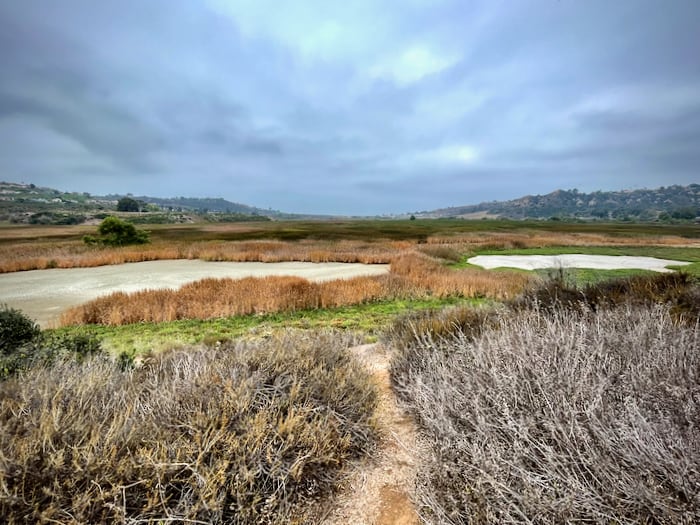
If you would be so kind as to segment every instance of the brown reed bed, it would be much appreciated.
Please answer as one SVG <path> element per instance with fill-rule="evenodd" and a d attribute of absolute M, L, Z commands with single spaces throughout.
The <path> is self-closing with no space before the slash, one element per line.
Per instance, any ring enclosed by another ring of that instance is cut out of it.
<path fill-rule="evenodd" d="M 474 232 L 467 234 L 436 235 L 430 236 L 426 239 L 426 245 L 460 245 L 466 250 L 538 248 L 552 246 L 661 246 L 672 247 L 699 246 L 689 238 L 673 235 L 627 235 L 604 233 L 576 232 L 552 232 L 532 230 L 524 230 L 516 232 L 502 232 L 492 231 Z"/>
<path fill-rule="evenodd" d="M 254 241 L 155 242 L 147 245 L 106 248 L 89 247 L 79 242 L 63 242 L 7 243 L 0 245 L 0 273 L 38 269 L 90 267 L 157 260 L 196 259 L 211 261 L 254 262 L 284 262 L 291 261 L 314 262 L 335 262 L 377 264 L 388 264 L 394 255 L 410 248 L 413 243 L 398 241 L 368 242 L 362 241 L 276 241 L 262 240 Z"/>
<path fill-rule="evenodd" d="M 78 239 L 62 239 L 59 232 L 36 230 L 36 236 L 30 235 L 33 230 L 22 229 L 21 234 L 12 229 L 5 228 L 0 233 L 4 237 L 0 247 L 0 273 L 37 269 L 87 267 L 156 260 L 179 259 L 196 259 L 239 262 L 270 262 L 301 261 L 312 262 L 389 263 L 398 255 L 417 250 L 430 256 L 449 261 L 457 261 L 465 254 L 487 249 L 538 248 L 550 246 L 653 246 L 680 247 L 698 244 L 685 237 L 669 235 L 649 235 L 639 236 L 599 233 L 554 232 L 531 230 L 498 232 L 482 231 L 431 235 L 423 239 L 416 239 L 407 234 L 406 238 L 379 237 L 366 239 L 332 239 L 306 238 L 299 240 L 256 239 L 250 240 L 181 240 L 174 234 L 172 241 L 164 237 L 169 231 L 164 229 L 153 232 L 154 241 L 147 245 L 112 248 L 88 247 Z M 214 233 L 223 235 L 232 232 L 218 228 Z M 212 233 L 204 231 L 202 235 Z"/>
<path fill-rule="evenodd" d="M 390 275 L 343 279 L 314 284 L 302 278 L 278 276 L 260 278 L 228 279 L 205 279 L 185 285 L 177 290 L 148 290 L 131 293 L 117 292 L 70 309 L 63 314 L 59 323 L 63 326 L 85 324 L 122 325 L 143 322 L 161 322 L 185 319 L 207 319 L 231 316 L 345 306 L 376 301 L 430 296 L 443 297 L 486 297 L 496 299 L 512 298 L 524 289 L 530 278 L 522 273 L 510 272 L 493 272 L 477 269 L 454 270 L 444 267 L 439 261 L 420 254 L 414 253 L 397 257 L 392 264 Z"/>

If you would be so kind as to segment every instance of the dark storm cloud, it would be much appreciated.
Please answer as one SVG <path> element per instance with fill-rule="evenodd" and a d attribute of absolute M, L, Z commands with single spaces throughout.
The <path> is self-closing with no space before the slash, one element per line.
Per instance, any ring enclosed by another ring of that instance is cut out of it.
<path fill-rule="evenodd" d="M 287 210 L 326 213 L 382 213 L 434 208 L 576 187 L 585 191 L 696 182 L 700 136 L 700 36 L 700 5 L 694 0 L 622 0 L 618 2 L 550 0 L 512 2 L 436 0 L 326 2 L 310 0 L 292 2 L 216 0 L 190 2 L 150 1 L 27 0 L 0 4 L 0 169 L 4 178 L 84 191 L 224 196 L 232 200 Z"/>

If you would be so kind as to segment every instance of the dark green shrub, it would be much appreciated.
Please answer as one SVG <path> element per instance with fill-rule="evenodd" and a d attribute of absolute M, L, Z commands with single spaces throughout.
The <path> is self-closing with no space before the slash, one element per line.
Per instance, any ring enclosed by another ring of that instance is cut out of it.
<path fill-rule="evenodd" d="M 53 334 L 48 335 L 44 334 L 37 346 L 35 355 L 45 363 L 51 362 L 58 358 L 69 358 L 81 362 L 87 357 L 103 353 L 99 340 L 92 336 L 81 334 L 61 334 L 57 335 Z"/>
<path fill-rule="evenodd" d="M 89 245 L 101 244 L 107 246 L 121 246 L 133 244 L 144 244 L 149 242 L 148 232 L 138 229 L 132 224 L 113 216 L 108 216 L 102 221 L 98 227 L 99 238 L 89 235 L 83 237 L 84 242 Z"/>
<path fill-rule="evenodd" d="M 96 355 L 102 353 L 102 348 L 98 340 L 91 336 L 80 334 L 71 335 L 46 333 L 42 333 L 38 326 L 21 311 L 3 305 L 0 309 L 0 380 L 4 379 L 30 369 L 37 364 L 48 365 L 59 359 L 66 359 L 81 362 L 89 356 Z"/>
<path fill-rule="evenodd" d="M 36 323 L 19 310 L 9 307 L 6 305 L 0 305 L 0 355 L 5 356 L 11 355 L 21 347 L 31 342 L 39 336 L 40 330 Z"/>
<path fill-rule="evenodd" d="M 140 206 L 138 201 L 132 198 L 128 197 L 124 197 L 118 200 L 117 207 L 117 211 L 130 212 L 140 212 Z"/>

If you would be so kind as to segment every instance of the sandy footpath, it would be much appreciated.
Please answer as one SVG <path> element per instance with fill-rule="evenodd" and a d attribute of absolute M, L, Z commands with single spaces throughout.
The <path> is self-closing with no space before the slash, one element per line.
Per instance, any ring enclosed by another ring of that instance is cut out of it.
<path fill-rule="evenodd" d="M 178 288 L 187 283 L 207 278 L 240 278 L 252 276 L 259 277 L 278 275 L 297 276 L 313 281 L 320 281 L 388 273 L 389 265 L 368 265 L 356 263 L 318 263 L 296 262 L 267 263 L 249 262 L 210 262 L 198 260 L 164 260 L 86 268 L 37 270 L 0 274 L 0 302 L 22 310 L 42 325 L 46 326 L 68 308 L 116 291 L 131 292 L 147 289 Z"/>
<path fill-rule="evenodd" d="M 489 269 L 504 267 L 516 268 L 530 270 L 552 268 L 583 268 L 607 270 L 612 269 L 641 269 L 662 272 L 671 272 L 666 266 L 680 266 L 690 264 L 689 262 L 654 258 L 655 257 L 631 256 L 617 256 L 570 254 L 563 254 L 559 255 L 480 255 L 468 259 L 469 263 Z"/>

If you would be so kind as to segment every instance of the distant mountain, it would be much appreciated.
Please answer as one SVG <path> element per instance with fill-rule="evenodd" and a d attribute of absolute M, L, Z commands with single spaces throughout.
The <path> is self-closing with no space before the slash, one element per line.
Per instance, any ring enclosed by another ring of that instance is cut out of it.
<path fill-rule="evenodd" d="M 700 184 L 691 184 L 687 186 L 676 185 L 654 189 L 649 189 L 583 193 L 575 189 L 569 190 L 558 190 L 545 195 L 530 195 L 513 200 L 486 202 L 474 205 L 459 206 L 416 213 L 416 217 L 456 217 L 471 218 L 494 217 L 517 219 L 526 219 L 575 218 L 592 220 L 596 219 L 637 220 L 693 219 L 700 216 Z"/>

